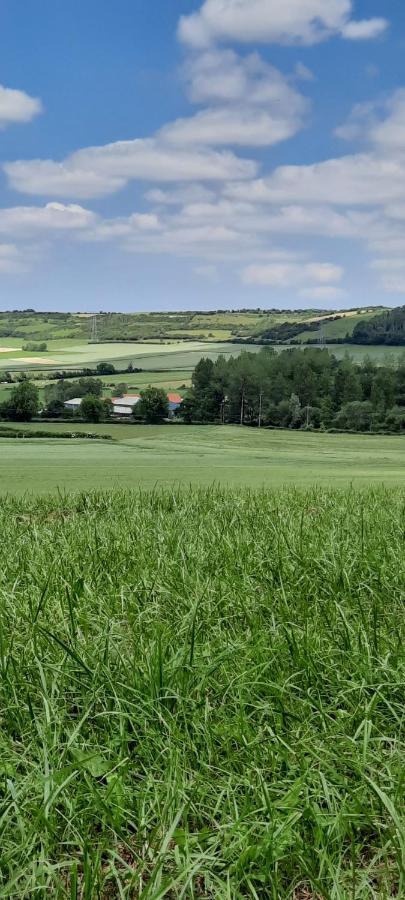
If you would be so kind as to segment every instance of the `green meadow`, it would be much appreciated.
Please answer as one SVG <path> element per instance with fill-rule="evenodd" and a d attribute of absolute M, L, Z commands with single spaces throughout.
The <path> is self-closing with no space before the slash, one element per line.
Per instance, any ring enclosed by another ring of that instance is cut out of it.
<path fill-rule="evenodd" d="M 34 423 L 22 426 L 7 423 L 7 427 L 26 432 L 42 427 L 52 432 L 109 434 L 113 441 L 62 440 L 21 438 L 0 440 L 0 493 L 23 494 L 31 491 L 44 494 L 49 492 L 109 488 L 153 488 L 157 486 L 206 486 L 214 483 L 225 486 L 258 488 L 291 485 L 302 487 L 317 485 L 337 487 L 352 485 L 359 487 L 381 484 L 396 486 L 405 485 L 405 445 L 402 436 L 325 434 L 251 429 L 234 426 L 191 426 L 175 425 L 153 426 L 125 424 L 94 425 Z"/>
<path fill-rule="evenodd" d="M 0 898 L 50 897 L 56 900 L 214 900 L 389 900 L 405 896 L 404 789 L 404 492 L 375 488 L 364 492 L 315 489 L 299 491 L 295 488 L 282 492 L 210 489 L 60 493 L 52 498 L 4 498 L 0 505 L 0 833 L 1 839 Z M 56 462 L 46 444 L 20 446 L 13 440 L 13 451 L 28 488 L 43 488 Z M 92 447 L 58 447 L 66 466 L 72 466 L 72 487 L 78 487 L 99 468 L 99 483 L 105 482 L 105 459 Z M 373 456 L 388 467 L 394 444 L 351 443 L 347 440 L 346 482 L 357 467 L 370 477 Z M 136 461 L 155 441 L 143 431 L 135 451 L 129 440 L 115 459 Z M 339 467 L 338 439 L 320 444 L 329 471 Z M 208 435 L 201 439 L 203 466 L 205 453 L 219 466 L 221 441 L 217 435 L 214 459 Z M 297 458 L 316 475 L 315 459 L 296 444 Z M 236 432 L 227 463 L 240 458 L 242 436 Z M 266 465 L 270 470 L 277 446 L 269 439 Z M 252 450 L 252 466 L 261 452 L 259 440 Z"/>

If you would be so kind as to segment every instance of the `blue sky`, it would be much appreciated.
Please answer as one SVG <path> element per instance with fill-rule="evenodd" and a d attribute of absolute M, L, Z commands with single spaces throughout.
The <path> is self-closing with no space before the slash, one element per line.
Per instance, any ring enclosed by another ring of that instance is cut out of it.
<path fill-rule="evenodd" d="M 80 310 L 214 309 L 243 307 L 338 308 L 369 304 L 401 305 L 405 299 L 405 4 L 400 0 L 198 0 L 71 0 L 1 0 L 0 21 L 0 309 L 21 308 Z"/>

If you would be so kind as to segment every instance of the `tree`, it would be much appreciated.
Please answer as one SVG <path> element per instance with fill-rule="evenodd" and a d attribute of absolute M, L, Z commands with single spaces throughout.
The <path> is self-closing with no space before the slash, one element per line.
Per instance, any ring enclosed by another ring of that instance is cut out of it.
<path fill-rule="evenodd" d="M 105 417 L 105 402 L 98 397 L 90 394 L 82 398 L 82 400 L 79 409 L 79 414 L 86 422 L 98 423 Z"/>
<path fill-rule="evenodd" d="M 72 416 L 73 414 L 72 410 L 66 409 L 62 400 L 58 399 L 54 399 L 49 402 L 45 409 L 44 413 L 47 418 L 63 418 L 67 416 Z"/>
<path fill-rule="evenodd" d="M 109 398 L 104 398 L 102 401 L 104 409 L 104 418 L 110 418 L 113 412 L 113 404 L 111 399 Z"/>
<path fill-rule="evenodd" d="M 112 363 L 100 362 L 96 367 L 97 374 L 102 375 L 106 375 L 115 374 L 116 370 L 114 365 Z"/>
<path fill-rule="evenodd" d="M 169 413 L 169 407 L 166 392 L 161 389 L 150 386 L 141 392 L 141 398 L 138 404 L 134 408 L 134 414 L 136 418 L 141 417 L 148 423 L 155 423 L 160 422 L 167 418 Z"/>
<path fill-rule="evenodd" d="M 373 414 L 372 404 L 368 401 L 352 401 L 342 406 L 335 418 L 334 423 L 336 427 L 353 431 L 369 431 L 371 427 L 373 419 Z"/>
<path fill-rule="evenodd" d="M 128 385 L 125 383 L 118 383 L 115 389 L 115 396 L 119 398 L 123 396 L 127 393 L 128 389 Z"/>
<path fill-rule="evenodd" d="M 38 414 L 39 408 L 39 395 L 37 387 L 31 381 L 25 380 L 18 384 L 11 392 L 10 399 L 3 405 L 2 410 L 4 416 L 15 421 L 29 421 Z"/>
<path fill-rule="evenodd" d="M 46 405 L 49 406 L 52 401 L 59 400 L 64 402 L 69 399 L 85 397 L 90 394 L 101 398 L 103 390 L 103 383 L 100 379 L 96 379 L 91 377 L 81 377 L 73 380 L 60 379 L 55 383 L 46 384 L 44 392 Z"/>
<path fill-rule="evenodd" d="M 213 361 L 208 358 L 202 358 L 197 364 L 194 370 L 192 378 L 192 384 L 196 394 L 203 393 L 211 386 L 212 376 L 213 378 L 214 365 Z"/>
<path fill-rule="evenodd" d="M 299 427 L 302 420 L 302 411 L 300 402 L 299 397 L 295 394 L 291 394 L 289 399 L 290 421 L 291 427 L 295 428 Z"/>

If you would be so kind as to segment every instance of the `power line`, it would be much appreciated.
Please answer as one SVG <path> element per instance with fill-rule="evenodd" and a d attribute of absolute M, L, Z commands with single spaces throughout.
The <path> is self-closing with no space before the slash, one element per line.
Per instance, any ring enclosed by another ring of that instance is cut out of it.
<path fill-rule="evenodd" d="M 98 322 L 97 315 L 94 315 L 93 317 L 92 315 L 91 326 L 90 343 L 98 343 L 99 341 L 98 326 Z"/>

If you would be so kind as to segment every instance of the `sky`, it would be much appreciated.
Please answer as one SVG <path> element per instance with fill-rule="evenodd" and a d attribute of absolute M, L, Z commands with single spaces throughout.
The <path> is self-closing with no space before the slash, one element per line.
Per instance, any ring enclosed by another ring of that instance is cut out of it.
<path fill-rule="evenodd" d="M 349 308 L 357 305 L 405 305 L 405 2 L 398 0 L 113 0 L 0 0 L 0 310 L 27 308 L 74 311 L 126 311 L 258 308 Z"/>

